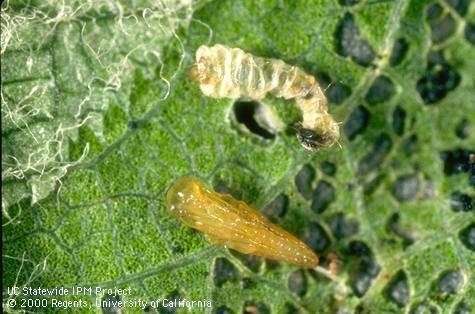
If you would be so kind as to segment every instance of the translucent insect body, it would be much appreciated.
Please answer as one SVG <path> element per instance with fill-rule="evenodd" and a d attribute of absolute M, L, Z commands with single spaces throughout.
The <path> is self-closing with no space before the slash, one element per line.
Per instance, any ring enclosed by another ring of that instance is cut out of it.
<path fill-rule="evenodd" d="M 301 110 L 303 117 L 301 126 L 297 130 L 297 137 L 302 146 L 309 151 L 314 151 L 320 148 L 329 147 L 339 139 L 339 126 L 327 111 L 327 101 L 320 87 L 313 76 L 307 74 L 297 67 L 289 65 L 280 60 L 257 57 L 236 48 L 230 48 L 220 45 L 210 47 L 202 45 L 196 52 L 196 62 L 191 68 L 189 72 L 191 79 L 198 83 L 202 92 L 207 96 L 217 98 L 229 98 L 233 99 L 244 98 L 259 100 L 263 98 L 269 93 L 277 97 L 281 97 L 285 99 L 294 99 Z"/>
<path fill-rule="evenodd" d="M 182 177 L 169 189 L 166 196 L 167 208 L 170 214 L 180 220 L 186 225 L 204 233 L 207 240 L 211 243 L 219 243 L 242 253 L 257 255 L 270 259 L 282 261 L 310 268 L 316 267 L 318 263 L 318 257 L 301 241 L 283 229 L 273 224 L 263 215 L 243 202 L 235 199 L 231 196 L 217 193 L 209 188 L 200 181 L 191 177 Z"/>

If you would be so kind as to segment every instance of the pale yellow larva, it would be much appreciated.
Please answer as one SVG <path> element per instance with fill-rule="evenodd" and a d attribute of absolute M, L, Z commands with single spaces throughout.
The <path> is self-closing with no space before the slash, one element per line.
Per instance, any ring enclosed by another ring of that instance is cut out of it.
<path fill-rule="evenodd" d="M 297 129 L 297 137 L 302 146 L 309 151 L 314 151 L 320 148 L 329 147 L 339 139 L 339 126 L 327 111 L 327 100 L 314 77 L 295 66 L 288 65 L 281 60 L 256 57 L 237 48 L 229 48 L 218 44 L 212 47 L 200 46 L 196 53 L 196 62 L 190 69 L 189 74 L 192 80 L 198 83 L 201 90 L 206 96 L 217 98 L 244 99 L 260 100 L 269 93 L 277 97 L 281 97 L 285 99 L 294 99 L 302 112 L 302 123 Z"/>

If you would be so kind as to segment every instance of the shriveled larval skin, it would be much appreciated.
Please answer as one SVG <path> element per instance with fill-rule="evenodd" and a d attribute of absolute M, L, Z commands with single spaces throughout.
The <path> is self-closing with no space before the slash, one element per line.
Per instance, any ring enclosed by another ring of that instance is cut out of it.
<path fill-rule="evenodd" d="M 250 254 L 298 265 L 309 268 L 314 268 L 318 263 L 318 257 L 301 241 L 283 229 L 273 224 L 263 215 L 243 202 L 235 199 L 231 196 L 218 193 L 207 187 L 204 183 L 193 177 L 180 177 L 167 192 L 166 199 L 168 212 L 188 226 L 204 233 L 207 240 L 211 243 L 218 243 L 245 254 Z"/>
<path fill-rule="evenodd" d="M 328 112 L 326 97 L 313 76 L 306 73 L 297 67 L 287 64 L 281 60 L 254 56 L 238 48 L 229 48 L 218 44 L 211 47 L 201 45 L 196 52 L 196 62 L 190 69 L 189 74 L 192 80 L 198 83 L 200 88 L 204 95 L 215 98 L 245 99 L 260 100 L 269 94 L 286 99 L 293 99 L 302 112 L 302 125 L 297 131 L 297 138 L 305 149 L 312 151 L 333 145 L 340 137 L 338 124 Z"/>

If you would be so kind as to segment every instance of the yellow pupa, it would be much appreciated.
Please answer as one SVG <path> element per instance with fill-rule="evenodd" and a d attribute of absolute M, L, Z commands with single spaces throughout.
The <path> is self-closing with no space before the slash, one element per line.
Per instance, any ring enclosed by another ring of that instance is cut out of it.
<path fill-rule="evenodd" d="M 231 196 L 218 193 L 209 188 L 202 182 L 192 177 L 182 177 L 176 181 L 166 194 L 167 209 L 171 215 L 182 221 L 185 225 L 203 232 L 210 243 L 219 243 L 240 252 L 298 265 L 309 268 L 315 268 L 318 264 L 318 256 L 301 241 L 283 229 L 272 223 L 263 215 L 243 202 L 235 199 Z"/>

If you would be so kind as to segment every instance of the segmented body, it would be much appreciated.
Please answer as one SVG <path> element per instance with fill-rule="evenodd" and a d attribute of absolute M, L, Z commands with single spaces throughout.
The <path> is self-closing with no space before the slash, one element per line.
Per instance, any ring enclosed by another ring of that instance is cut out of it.
<path fill-rule="evenodd" d="M 240 252 L 286 262 L 310 268 L 314 268 L 318 263 L 318 257 L 301 241 L 283 229 L 273 224 L 263 215 L 243 202 L 235 199 L 231 196 L 217 193 L 207 187 L 200 181 L 191 177 L 182 177 L 168 190 L 166 198 L 169 213 L 180 220 L 186 225 L 204 233 L 207 240 L 211 243 L 219 243 Z"/>
<path fill-rule="evenodd" d="M 339 137 L 339 130 L 338 125 L 333 118 L 327 111 L 327 102 L 322 90 L 313 76 L 307 74 L 297 67 L 287 64 L 281 60 L 256 57 L 237 48 L 230 48 L 220 45 L 216 45 L 212 47 L 202 46 L 196 51 L 196 62 L 190 72 L 191 78 L 198 83 L 202 92 L 207 96 L 217 98 L 229 98 L 233 99 L 244 98 L 259 100 L 269 94 L 286 99 L 294 99 L 302 112 L 302 129 L 308 131 L 297 135 L 303 146 L 311 151 L 318 148 L 331 146 Z M 307 132 L 311 130 L 314 134 Z"/>

